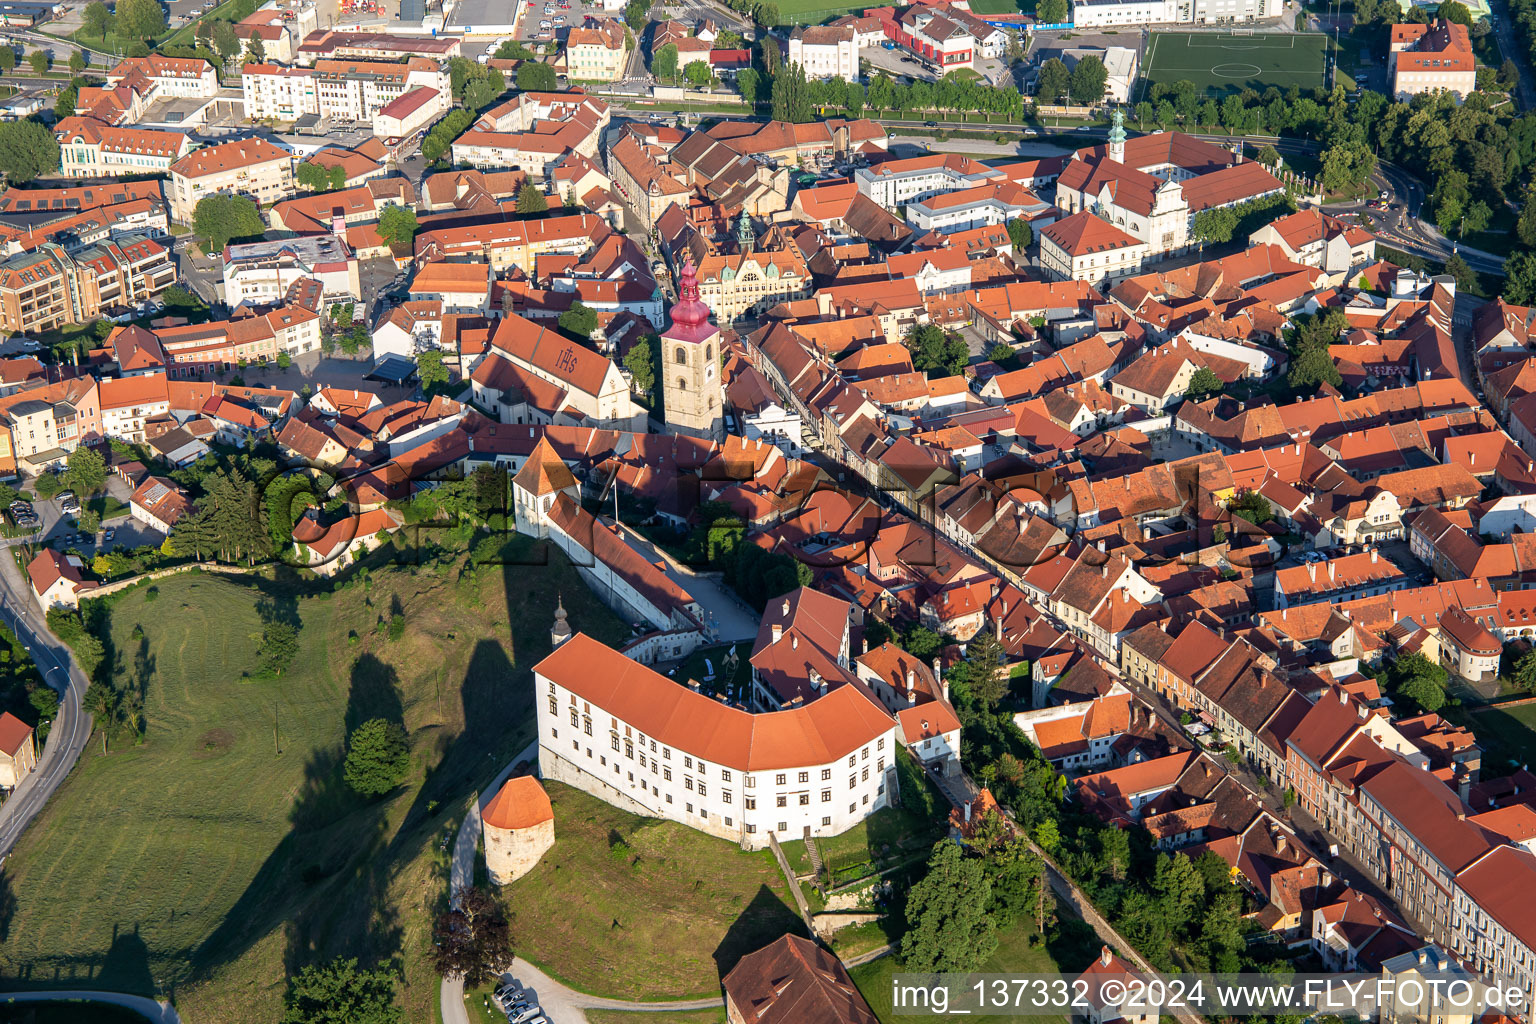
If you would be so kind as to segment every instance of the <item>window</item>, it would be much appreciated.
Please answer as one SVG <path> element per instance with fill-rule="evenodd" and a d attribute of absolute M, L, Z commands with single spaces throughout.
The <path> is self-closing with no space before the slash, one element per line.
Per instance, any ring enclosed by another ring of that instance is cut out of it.
<path fill-rule="evenodd" d="M 832 777 L 832 769 L 822 769 L 821 774 L 821 781 L 830 781 Z"/>
<path fill-rule="evenodd" d="M 627 738 L 624 742 L 625 754 L 627 758 L 634 759 L 634 749 L 632 741 Z"/>
<path fill-rule="evenodd" d="M 733 824 L 733 818 L 727 815 L 724 819 L 724 823 L 727 827 L 731 827 Z"/>
<path fill-rule="evenodd" d="M 854 767 L 856 763 L 856 755 L 850 753 L 848 760 L 848 767 Z"/>
<path fill-rule="evenodd" d="M 692 803 L 686 803 L 686 809 L 687 813 L 692 814 L 694 810 Z"/>
<path fill-rule="evenodd" d="M 680 346 L 675 349 L 675 362 L 679 365 L 686 365 L 687 361 L 687 356 L 685 348 Z"/>
<path fill-rule="evenodd" d="M 745 797 L 745 808 L 748 810 L 756 810 L 756 801 L 755 797 L 750 797 Z"/>
<path fill-rule="evenodd" d="M 802 784 L 809 782 L 809 772 L 805 771 L 798 772 L 798 782 Z"/>
<path fill-rule="evenodd" d="M 883 772 L 885 769 L 885 761 L 884 757 L 880 757 L 882 758 L 877 759 L 877 771 Z"/>
<path fill-rule="evenodd" d="M 551 715 L 558 715 L 558 706 L 557 699 L 552 695 L 548 698 L 549 710 Z"/>
<path fill-rule="evenodd" d="M 787 832 L 788 830 L 787 822 L 778 822 L 778 831 L 783 832 Z"/>
<path fill-rule="evenodd" d="M 583 717 L 583 730 L 587 736 L 592 736 L 592 722 L 591 717 L 588 715 Z"/>
<path fill-rule="evenodd" d="M 689 756 L 685 756 L 684 760 L 684 764 L 685 768 L 689 769 L 693 769 L 693 759 Z"/>
<path fill-rule="evenodd" d="M 848 779 L 848 788 L 855 788 L 857 784 L 857 775 L 850 775 Z"/>
<path fill-rule="evenodd" d="M 731 771 L 722 769 L 721 776 L 722 776 L 722 780 L 727 782 L 731 781 Z"/>
<path fill-rule="evenodd" d="M 800 793 L 798 802 L 800 806 L 808 806 L 810 803 L 810 798 L 809 793 Z"/>
<path fill-rule="evenodd" d="M 673 797 L 671 793 L 665 794 L 665 801 L 669 804 L 673 803 Z M 849 809 L 852 810 L 852 808 Z"/>
<path fill-rule="evenodd" d="M 756 832 L 755 824 L 747 823 L 745 826 L 745 830 L 748 834 L 752 834 Z"/>
<path fill-rule="evenodd" d="M 732 803 L 732 790 L 722 790 L 722 801 L 727 804 Z"/>
<path fill-rule="evenodd" d="M 701 779 L 698 783 L 697 793 L 702 798 L 707 796 L 707 786 L 704 780 Z"/>
<path fill-rule="evenodd" d="M 776 785 L 782 786 L 786 784 L 786 773 L 778 773 L 775 779 Z"/>
<path fill-rule="evenodd" d="M 787 796 L 782 794 L 781 794 L 776 797 L 776 806 L 781 808 L 787 806 Z"/>
<path fill-rule="evenodd" d="M 831 820 L 830 816 L 824 816 L 821 821 L 822 826 L 826 827 L 831 825 Z"/>
<path fill-rule="evenodd" d="M 619 737 L 617 732 L 611 732 L 610 739 L 611 749 L 617 751 L 620 749 L 619 744 Z"/>
<path fill-rule="evenodd" d="M 867 760 L 869 756 L 869 749 L 867 746 L 861 750 L 861 759 Z"/>
<path fill-rule="evenodd" d="M 686 789 L 690 791 L 694 790 L 694 782 L 691 776 L 685 776 L 684 783 Z"/>
<path fill-rule="evenodd" d="M 883 737 L 878 740 L 877 745 L 877 749 L 882 750 L 884 749 L 884 739 Z"/>
<path fill-rule="evenodd" d="M 663 774 L 664 780 L 668 781 L 672 781 L 672 775 L 670 767 L 663 768 Z"/>

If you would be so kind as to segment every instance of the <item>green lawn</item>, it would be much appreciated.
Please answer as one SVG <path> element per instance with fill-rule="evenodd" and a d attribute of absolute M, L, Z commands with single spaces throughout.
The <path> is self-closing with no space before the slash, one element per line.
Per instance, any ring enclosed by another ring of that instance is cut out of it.
<path fill-rule="evenodd" d="M 503 889 L 518 953 L 582 992 L 644 1000 L 703 998 L 718 993 L 719 979 L 744 955 L 789 932 L 805 932 L 787 894 L 783 877 L 769 851 L 744 852 L 736 845 L 676 823 L 634 816 L 557 781 L 547 785 L 555 810 L 556 844 L 530 873 Z"/>
<path fill-rule="evenodd" d="M 828 0 L 783 0 L 778 6 L 780 14 L 780 25 L 814 25 L 850 12 L 861 12 L 868 5 L 860 3 L 834 3 L 828 6 Z"/>
<path fill-rule="evenodd" d="M 970 7 L 973 13 L 980 15 L 1025 13 L 1032 13 L 1034 5 L 1029 5 L 1029 10 L 1025 11 L 1025 5 L 1015 0 L 971 0 Z"/>
<path fill-rule="evenodd" d="M 1252 88 L 1261 92 L 1271 84 L 1283 90 L 1293 85 L 1303 89 L 1317 88 L 1325 82 L 1324 49 L 1328 40 L 1320 35 L 1285 33 L 1234 36 L 1224 33 L 1152 32 L 1144 74 L 1149 83 L 1189 81 L 1212 97 Z"/>
<path fill-rule="evenodd" d="M 956 1017 L 916 1013 L 908 1008 L 897 1014 L 892 1005 L 892 976 L 905 970 L 898 956 L 887 955 L 853 969 L 849 974 L 882 1024 L 936 1024 Z M 1029 945 L 1035 934 L 1031 922 L 1021 922 L 1003 932 L 996 951 L 980 969 L 979 973 L 1025 974 L 1033 973 L 1050 974 L 1082 968 L 1088 964 L 1058 966 L 1045 944 Z M 968 1014 L 963 1019 L 981 1024 L 1004 1024 L 1022 1019 L 1017 1016 Z M 1041 1015 L 1028 1019 L 1048 1024 L 1068 1024 L 1069 1017 Z"/>
<path fill-rule="evenodd" d="M 851 959 L 900 939 L 899 935 L 891 934 L 894 930 L 894 923 L 888 919 L 847 927 L 834 932 L 829 938 L 829 942 L 834 952 L 841 958 Z"/>
<path fill-rule="evenodd" d="M 130 510 L 127 504 L 108 494 L 98 494 L 88 499 L 85 503 L 85 507 L 96 512 L 103 523 L 116 518 L 129 515 Z"/>
<path fill-rule="evenodd" d="M 549 651 L 548 626 L 558 592 L 574 626 L 611 643 L 628 631 L 584 586 L 564 558 L 551 549 L 547 567 L 486 566 L 465 574 L 462 554 L 395 566 L 382 551 L 368 562 L 372 574 L 330 595 L 291 576 L 259 584 L 197 572 L 171 577 L 124 595 L 110 608 L 110 653 L 122 686 L 144 685 L 148 735 L 140 746 L 118 741 L 104 757 L 96 739 L 4 867 L 16 903 L 0 953 L 0 982 L 10 987 L 97 987 L 140 993 L 173 992 L 185 1020 L 264 1024 L 280 1017 L 285 978 L 298 965 L 340 954 L 400 962 L 407 1020 L 429 1019 L 439 986 L 426 961 L 430 920 L 446 893 L 444 838 L 451 836 L 471 792 L 524 746 L 535 728 L 529 666 Z M 401 721 L 411 733 L 413 764 L 406 786 L 386 800 L 363 804 L 340 780 L 341 747 L 348 727 L 373 716 Z M 273 681 L 253 681 L 259 600 L 302 620 L 301 653 L 290 670 Z M 406 630 L 391 642 L 384 623 L 403 614 Z"/>

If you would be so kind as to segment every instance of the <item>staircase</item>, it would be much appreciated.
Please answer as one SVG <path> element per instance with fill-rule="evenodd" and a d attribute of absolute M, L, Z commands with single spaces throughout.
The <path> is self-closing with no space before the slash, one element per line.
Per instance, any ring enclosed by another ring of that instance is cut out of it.
<path fill-rule="evenodd" d="M 814 873 L 817 878 L 821 877 L 823 866 L 818 847 L 812 837 L 810 826 L 804 826 L 803 839 L 806 852 Z"/>

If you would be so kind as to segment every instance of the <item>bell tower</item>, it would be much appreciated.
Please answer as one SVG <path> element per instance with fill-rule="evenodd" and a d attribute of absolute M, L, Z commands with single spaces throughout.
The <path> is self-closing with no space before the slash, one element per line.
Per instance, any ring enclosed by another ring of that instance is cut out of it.
<path fill-rule="evenodd" d="M 724 439 L 723 392 L 719 367 L 720 331 L 709 321 L 710 309 L 700 300 L 697 274 L 689 259 L 682 269 L 679 282 L 679 300 L 670 311 L 672 325 L 661 335 L 664 418 L 669 431 L 717 441 Z"/>
<path fill-rule="evenodd" d="M 1124 127 L 1124 114 L 1118 107 L 1114 112 L 1112 118 L 1112 126 L 1108 136 L 1108 155 L 1109 159 L 1118 163 L 1124 163 L 1126 135 Z"/>

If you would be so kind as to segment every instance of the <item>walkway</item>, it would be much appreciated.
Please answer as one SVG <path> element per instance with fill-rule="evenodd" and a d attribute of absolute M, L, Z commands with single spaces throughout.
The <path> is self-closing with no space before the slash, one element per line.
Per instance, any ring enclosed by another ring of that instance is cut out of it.
<path fill-rule="evenodd" d="M 533 997 L 552 1024 L 586 1024 L 585 1009 L 604 1009 L 641 1012 L 668 1012 L 714 1008 L 723 1005 L 722 997 L 670 1002 L 643 1002 L 594 996 L 576 991 L 550 977 L 537 967 L 519 958 L 514 958 L 511 968 L 502 978 L 517 980 Z M 483 803 L 494 795 L 518 762 L 537 758 L 536 739 L 508 763 L 486 789 L 474 799 L 455 840 L 450 872 L 450 882 L 453 892 L 473 882 L 477 845 L 481 830 L 480 815 Z M 443 1024 L 470 1024 L 464 1004 L 462 978 L 444 978 L 440 988 L 440 1007 Z"/>
<path fill-rule="evenodd" d="M 176 1009 L 168 1003 L 158 1002 L 148 998 L 121 993 L 81 990 L 67 990 L 54 992 L 6 993 L 0 996 L 0 1005 L 14 1003 L 71 1000 L 83 1000 L 125 1007 L 143 1015 L 153 1024 L 181 1024 Z"/>
<path fill-rule="evenodd" d="M 666 566 L 666 576 L 696 599 L 709 618 L 708 624 L 718 631 L 718 644 L 756 640 L 761 617 L 724 584 L 717 574 L 699 574 L 675 560 L 672 556 L 628 525 L 619 523 L 627 542 L 651 561 L 661 560 Z"/>

